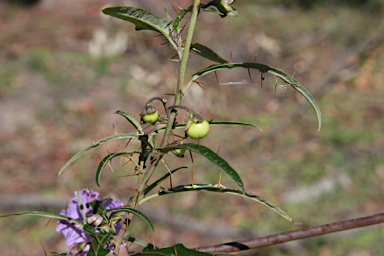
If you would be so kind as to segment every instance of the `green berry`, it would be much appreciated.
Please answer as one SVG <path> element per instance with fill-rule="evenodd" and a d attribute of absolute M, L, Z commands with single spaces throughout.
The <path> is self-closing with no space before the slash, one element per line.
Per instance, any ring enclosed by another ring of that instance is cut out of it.
<path fill-rule="evenodd" d="M 147 123 L 155 124 L 159 118 L 159 114 L 158 111 L 156 111 L 152 113 L 143 114 L 141 117 L 144 122 Z"/>
<path fill-rule="evenodd" d="M 204 119 L 202 122 L 191 122 L 191 123 L 186 131 L 186 135 L 192 139 L 199 139 L 203 138 L 208 134 L 210 129 L 208 121 Z"/>
<path fill-rule="evenodd" d="M 184 157 L 184 155 L 186 151 L 186 149 L 176 149 L 175 151 L 177 156 L 180 157 Z M 180 144 L 182 145 L 183 143 L 181 140 Z"/>

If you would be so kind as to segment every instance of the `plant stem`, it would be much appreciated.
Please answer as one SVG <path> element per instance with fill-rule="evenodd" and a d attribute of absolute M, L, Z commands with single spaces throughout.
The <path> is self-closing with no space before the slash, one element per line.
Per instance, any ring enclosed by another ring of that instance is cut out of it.
<path fill-rule="evenodd" d="M 190 48 L 198 13 L 198 8 L 201 0 L 195 0 L 194 2 L 193 9 L 187 36 L 181 61 L 178 82 L 175 92 L 175 98 L 174 105 L 178 105 L 181 101 L 182 95 L 181 91 L 184 83 L 185 73 L 189 56 Z M 155 159 L 146 173 L 138 189 L 135 194 L 133 203 L 130 208 L 136 209 L 138 206 L 139 199 L 147 183 L 154 172 L 158 164 L 162 158 L 164 154 L 159 154 L 155 155 Z M 133 214 L 128 214 L 122 223 L 122 227 L 118 235 L 114 238 L 116 245 L 114 251 L 114 255 L 118 256 L 120 251 L 120 246 L 123 240 L 124 236 L 133 217 Z M 164 136 L 160 145 L 162 147 L 166 146 L 171 133 L 176 114 L 175 112 L 171 112 L 168 121 Z"/>
<path fill-rule="evenodd" d="M 178 82 L 175 92 L 175 96 L 174 105 L 179 105 L 181 101 L 182 95 L 182 90 L 184 83 L 185 73 L 189 56 L 190 48 L 195 27 L 198 13 L 198 8 L 200 4 L 200 0 L 195 0 L 194 3 L 189 27 L 187 36 L 181 61 Z M 169 114 L 168 124 L 164 133 L 164 136 L 160 145 L 163 147 L 166 145 L 171 132 L 174 121 L 176 116 L 176 112 L 171 112 L 170 116 Z"/>

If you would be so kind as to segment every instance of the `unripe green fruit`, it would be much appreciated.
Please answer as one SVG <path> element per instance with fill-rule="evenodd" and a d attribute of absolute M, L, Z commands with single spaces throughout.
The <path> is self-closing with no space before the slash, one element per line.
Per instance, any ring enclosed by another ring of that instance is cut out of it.
<path fill-rule="evenodd" d="M 176 149 L 175 151 L 177 156 L 180 157 L 184 157 L 184 155 L 186 151 L 186 149 Z M 180 144 L 182 145 L 183 143 L 181 140 Z"/>
<path fill-rule="evenodd" d="M 186 149 L 177 149 L 175 150 L 176 152 L 178 157 L 184 157 L 184 155 L 186 151 Z"/>
<path fill-rule="evenodd" d="M 158 111 L 154 111 L 156 112 L 145 114 L 144 114 L 141 116 L 143 121 L 147 123 L 155 124 L 159 118 L 159 114 Z"/>
<path fill-rule="evenodd" d="M 204 119 L 203 121 L 198 123 L 192 122 L 186 131 L 186 135 L 192 139 L 199 139 L 203 138 L 208 134 L 210 129 L 208 121 Z"/>

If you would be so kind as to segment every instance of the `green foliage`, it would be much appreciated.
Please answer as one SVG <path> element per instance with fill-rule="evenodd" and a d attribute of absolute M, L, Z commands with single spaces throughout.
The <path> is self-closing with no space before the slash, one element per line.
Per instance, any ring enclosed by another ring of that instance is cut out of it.
<path fill-rule="evenodd" d="M 143 197 L 145 196 L 152 190 L 156 187 L 163 181 L 171 175 L 177 171 L 182 169 L 186 169 L 188 167 L 180 167 L 173 170 L 169 173 L 167 173 L 157 180 L 150 185 L 143 191 L 142 196 Z"/>
<path fill-rule="evenodd" d="M 63 166 L 59 172 L 59 175 L 63 172 L 66 167 L 67 167 L 73 162 L 81 156 L 87 152 L 91 149 L 110 141 L 120 139 L 139 139 L 139 136 L 135 135 L 136 134 L 125 133 L 121 133 L 119 134 L 111 135 L 111 136 L 104 138 L 96 142 L 90 146 L 78 153 L 74 156 Z"/>
<path fill-rule="evenodd" d="M 223 18 L 224 18 L 228 15 L 233 16 L 238 16 L 238 13 L 236 9 L 231 6 L 231 4 L 236 0 L 214 0 L 212 1 L 211 1 L 207 4 L 202 6 L 203 9 L 207 11 L 216 11 L 221 14 L 219 15 Z"/>
<path fill-rule="evenodd" d="M 170 32 L 169 25 L 172 21 L 172 18 L 168 17 L 169 18 L 162 18 L 158 17 L 150 12 L 139 8 L 131 7 L 110 7 L 102 10 L 105 14 L 125 20 L 135 24 L 137 31 L 142 30 L 151 30 L 156 31 L 168 36 Z"/>
<path fill-rule="evenodd" d="M 193 43 L 195 44 L 191 44 L 191 48 L 194 52 L 203 57 L 210 60 L 221 64 L 228 63 L 228 61 L 219 56 L 219 55 L 209 48 L 205 46 L 198 43 Z"/>
<path fill-rule="evenodd" d="M 267 200 L 259 196 L 246 192 L 234 189 L 230 189 L 218 184 L 217 185 L 207 184 L 190 184 L 186 185 L 183 185 L 168 189 L 161 189 L 157 195 L 153 195 L 147 198 L 141 199 L 140 204 L 150 199 L 154 198 L 158 196 L 173 194 L 182 192 L 201 191 L 205 191 L 230 194 L 244 197 L 253 200 L 262 204 L 266 206 L 277 213 L 288 221 L 293 222 L 293 219 L 287 215 L 284 211 Z"/>
<path fill-rule="evenodd" d="M 139 152 L 118 152 L 116 153 L 112 153 L 103 158 L 103 159 L 100 163 L 97 169 L 96 176 L 96 184 L 100 187 L 101 187 L 100 182 L 100 177 L 105 166 L 114 158 L 120 156 L 126 157 L 130 159 L 130 160 L 134 162 L 136 167 L 139 167 L 139 165 L 138 165 L 133 157 L 133 154 L 137 153 L 141 153 Z"/>
<path fill-rule="evenodd" d="M 111 217 L 113 217 L 117 215 L 119 213 L 125 212 L 126 213 L 131 213 L 141 218 L 146 222 L 153 232 L 155 231 L 152 223 L 148 217 L 139 211 L 128 207 L 121 207 L 121 208 L 106 210 L 105 213 L 111 213 Z M 118 217 L 118 220 L 122 219 L 120 218 L 122 217 Z"/>
<path fill-rule="evenodd" d="M 12 216 L 23 215 L 35 216 L 46 217 L 50 218 L 57 219 L 67 220 L 75 223 L 81 226 L 82 226 L 82 223 L 69 217 L 61 215 L 56 213 L 41 211 L 23 211 L 19 212 L 16 212 L 8 214 L 2 215 L 0 215 L 0 218 L 8 217 Z"/>
<path fill-rule="evenodd" d="M 169 40 L 169 42 L 175 46 L 170 36 L 171 31 L 169 26 L 173 19 L 169 17 L 163 18 L 158 17 L 150 12 L 139 8 L 131 7 L 110 7 L 102 10 L 105 14 L 121 19 L 128 21 L 134 24 L 137 31 L 144 30 L 151 30 L 159 32 Z"/>
<path fill-rule="evenodd" d="M 314 109 L 316 113 L 318 120 L 318 129 L 320 132 L 322 119 L 321 116 L 321 112 L 315 100 L 308 90 L 299 83 L 296 79 L 284 72 L 276 68 L 270 67 L 269 66 L 257 63 L 252 63 L 246 62 L 244 63 L 232 63 L 220 64 L 212 65 L 194 74 L 190 84 L 195 81 L 199 78 L 205 75 L 219 70 L 237 68 L 245 68 L 250 69 L 250 68 L 259 70 L 263 73 L 267 72 L 277 76 L 285 82 L 292 86 L 293 88 L 299 92 L 307 99 Z"/>
<path fill-rule="evenodd" d="M 208 121 L 181 103 L 191 85 L 203 76 L 216 71 L 236 68 L 255 69 L 259 70 L 263 80 L 265 73 L 270 73 L 290 85 L 307 99 L 314 109 L 318 120 L 318 129 L 321 130 L 321 112 L 315 100 L 306 88 L 301 85 L 295 78 L 280 70 L 263 64 L 247 62 L 237 63 L 229 63 L 208 47 L 197 43 L 191 43 L 198 14 L 202 11 L 215 11 L 223 18 L 230 16 L 237 16 L 238 12 L 232 5 L 235 0 L 214 0 L 206 4 L 200 4 L 200 0 L 195 0 L 194 5 L 180 11 L 173 20 L 167 11 L 165 18 L 159 17 L 148 11 L 133 7 L 110 7 L 103 9 L 103 13 L 132 23 L 137 31 L 148 30 L 158 32 L 167 39 L 179 58 L 181 63 L 178 83 L 175 89 L 173 106 L 166 108 L 167 100 L 157 97 L 151 98 L 145 105 L 141 114 L 141 123 L 129 112 L 121 110 L 114 112 L 125 118 L 134 128 L 134 133 L 120 133 L 109 136 L 95 142 L 72 157 L 59 171 L 59 176 L 65 168 L 91 149 L 113 140 L 125 139 L 134 140 L 140 143 L 139 149 L 110 153 L 101 160 L 96 172 L 96 184 L 100 187 L 100 177 L 106 165 L 116 157 L 127 157 L 135 164 L 134 173 L 139 175 L 140 183 L 134 195 L 130 198 L 125 206 L 115 209 L 104 209 L 101 203 L 96 200 L 89 204 L 95 213 L 101 216 L 103 228 L 95 227 L 61 215 L 47 212 L 28 211 L 4 215 L 0 217 L 6 217 L 16 215 L 32 215 L 69 220 L 79 225 L 94 238 L 87 255 L 104 256 L 111 251 L 106 247 L 113 237 L 116 244 L 114 254 L 118 255 L 121 243 L 125 241 L 134 241 L 123 232 L 131 225 L 133 215 L 141 217 L 154 233 L 154 227 L 150 219 L 137 209 L 139 205 L 151 199 L 164 195 L 186 192 L 205 191 L 209 192 L 240 196 L 260 203 L 292 223 L 292 218 L 281 209 L 262 197 L 246 192 L 243 181 L 238 172 L 224 159 L 208 147 L 200 144 L 200 139 L 204 138 L 210 131 L 209 126 L 240 125 L 260 129 L 257 125 L 235 121 Z M 162 176 L 150 184 L 149 180 L 158 169 L 158 165 L 167 155 L 181 156 L 174 153 L 179 149 L 195 153 L 219 167 L 239 186 L 240 190 L 227 188 L 222 185 L 198 184 L 180 185 L 166 189 L 162 188 L 156 194 L 148 194 L 174 173 L 187 167 L 179 167 Z M 188 249 L 180 244 L 166 248 L 154 249 L 152 245 L 147 245 L 142 252 L 133 252 L 129 255 L 153 256 L 160 255 L 219 255 L 199 252 Z M 184 80 L 188 58 L 191 50 L 202 57 L 220 64 L 214 64 L 195 73 L 185 87 Z M 49 56 L 46 52 L 36 52 L 32 57 L 31 65 L 45 72 L 50 73 Z M 178 124 L 176 116 L 178 109 L 188 110 L 188 124 Z M 166 113 L 165 117 L 160 117 L 158 112 L 151 102 L 156 99 L 162 101 Z M 184 19 L 189 12 L 192 12 L 186 39 L 182 39 L 182 30 Z M 178 129 L 184 129 L 185 137 L 177 138 L 172 132 Z M 183 143 L 187 136 L 199 140 L 198 143 Z M 118 222 L 124 226 L 117 235 L 114 226 Z M 204 124 L 204 131 L 191 132 L 200 124 Z M 157 138 L 161 134 L 161 142 L 157 146 Z M 150 123 L 144 130 L 141 124 Z M 78 193 L 78 202 L 82 205 L 80 196 Z M 164 124 L 161 128 L 155 127 L 159 124 Z M 83 211 L 83 219 L 87 219 Z M 156 115 L 148 117 L 151 113 Z"/>
<path fill-rule="evenodd" d="M 140 122 L 131 114 L 126 111 L 120 110 L 119 110 L 114 113 L 117 114 L 118 114 L 124 117 L 138 130 L 139 134 L 143 134 L 143 128 L 141 126 Z"/>
<path fill-rule="evenodd" d="M 87 256 L 105 256 L 110 253 L 110 250 L 106 248 L 104 248 L 105 244 L 109 241 L 112 235 L 112 232 L 110 231 L 106 231 L 102 229 L 95 233 L 94 232 L 95 239 L 93 239 L 93 240 L 90 247 L 91 248 L 87 254 Z"/>
<path fill-rule="evenodd" d="M 156 150 L 162 151 L 160 152 L 166 153 L 179 148 L 185 149 L 195 153 L 197 153 L 204 157 L 208 160 L 220 167 L 223 170 L 231 177 L 242 190 L 244 193 L 244 185 L 238 173 L 222 158 L 216 153 L 214 152 L 210 149 L 204 146 L 198 144 L 190 143 L 186 143 L 188 144 L 184 144 L 175 146 L 168 146 L 163 148 L 159 148 Z"/>

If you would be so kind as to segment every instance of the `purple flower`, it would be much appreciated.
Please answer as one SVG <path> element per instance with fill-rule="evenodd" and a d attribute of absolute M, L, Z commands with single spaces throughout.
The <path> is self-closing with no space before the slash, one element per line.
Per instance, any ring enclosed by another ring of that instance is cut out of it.
<path fill-rule="evenodd" d="M 87 233 L 78 225 L 72 222 L 65 220 L 59 220 L 57 225 L 56 232 L 62 232 L 65 238 L 67 244 L 71 249 L 69 255 L 80 256 L 85 256 L 89 250 L 93 237 Z M 80 196 L 83 207 L 82 207 L 86 217 L 84 220 L 80 207 L 78 199 L 77 191 L 74 192 L 75 196 L 69 203 L 67 209 L 61 211 L 60 214 L 64 215 L 83 222 L 84 224 L 88 224 L 92 226 L 98 226 L 102 220 L 101 216 L 93 214 L 93 210 L 90 206 L 88 207 L 85 205 L 95 200 L 102 201 L 105 199 L 98 199 L 99 193 L 89 190 L 80 190 Z M 123 206 L 123 202 L 116 200 L 109 199 L 103 203 L 103 207 L 106 209 L 114 209 L 119 208 Z M 115 227 L 118 233 L 121 227 L 118 223 Z M 113 242 L 108 246 L 109 250 L 114 248 Z"/>

